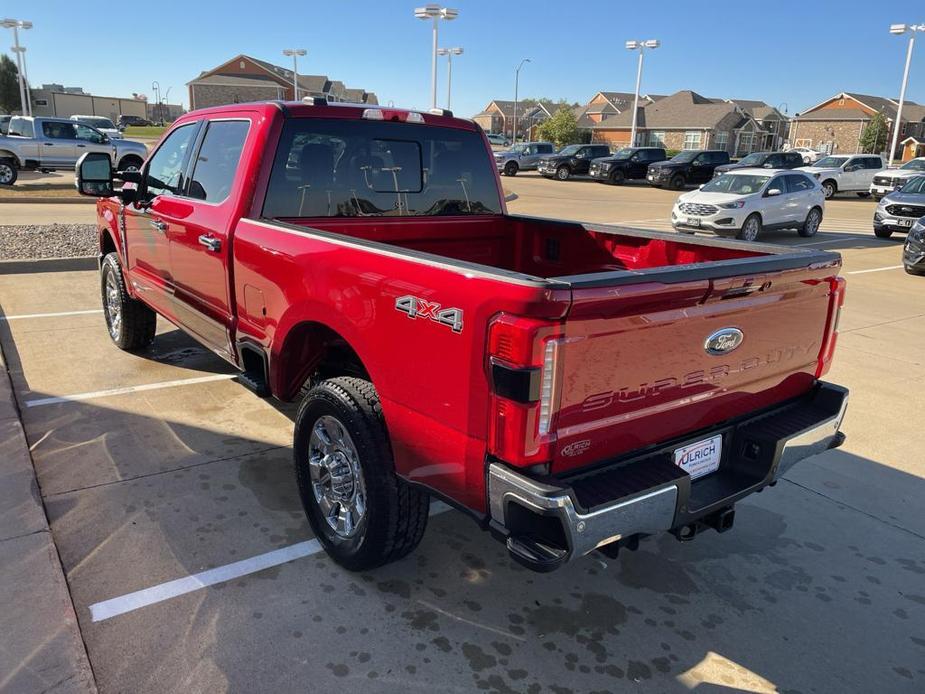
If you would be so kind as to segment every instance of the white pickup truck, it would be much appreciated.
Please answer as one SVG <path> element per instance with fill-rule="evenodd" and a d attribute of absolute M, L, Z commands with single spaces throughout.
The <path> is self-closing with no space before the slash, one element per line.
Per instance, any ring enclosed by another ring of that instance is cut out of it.
<path fill-rule="evenodd" d="M 836 193 L 849 192 L 854 192 L 861 197 L 868 197 L 874 176 L 885 168 L 882 158 L 878 155 L 857 154 L 855 155 L 832 155 L 824 157 L 811 166 L 800 167 L 800 169 L 815 177 L 819 181 L 826 199 L 832 198 Z"/>
<path fill-rule="evenodd" d="M 70 119 L 14 116 L 10 121 L 7 135 L 0 137 L 0 185 L 12 185 L 18 179 L 18 170 L 73 170 L 78 159 L 86 152 L 103 152 L 109 155 L 113 167 L 119 170 L 139 170 L 147 156 L 147 148 L 143 143 L 121 139 L 113 140 L 95 128 Z"/>

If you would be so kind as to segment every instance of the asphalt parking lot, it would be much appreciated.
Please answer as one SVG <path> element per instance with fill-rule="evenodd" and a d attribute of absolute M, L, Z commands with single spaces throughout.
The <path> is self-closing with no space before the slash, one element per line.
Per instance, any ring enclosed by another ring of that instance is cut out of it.
<path fill-rule="evenodd" d="M 290 445 L 295 407 L 259 399 L 232 380 L 230 367 L 162 320 L 154 346 L 142 356 L 123 353 L 109 343 L 93 271 L 32 272 L 24 265 L 0 277 L 0 338 L 44 502 L 98 687 L 102 692 L 227 691 L 615 692 L 637 690 L 668 692 L 922 692 L 925 688 L 925 465 L 918 436 L 925 397 L 925 279 L 906 275 L 900 267 L 901 240 L 878 241 L 870 229 L 873 202 L 846 197 L 829 202 L 820 234 L 812 240 L 777 231 L 761 240 L 842 251 L 848 290 L 835 365 L 827 378 L 852 389 L 844 447 L 803 462 L 774 488 L 741 503 L 732 533 L 708 533 L 684 545 L 670 536 L 650 538 L 615 560 L 590 556 L 549 575 L 532 574 L 509 560 L 503 547 L 457 512 L 434 504 L 425 540 L 408 559 L 375 571 L 351 575 L 326 558 L 314 541 L 296 495 Z M 556 182 L 530 174 L 503 179 L 512 212 L 665 230 L 674 193 L 632 184 L 617 188 L 580 180 Z"/>

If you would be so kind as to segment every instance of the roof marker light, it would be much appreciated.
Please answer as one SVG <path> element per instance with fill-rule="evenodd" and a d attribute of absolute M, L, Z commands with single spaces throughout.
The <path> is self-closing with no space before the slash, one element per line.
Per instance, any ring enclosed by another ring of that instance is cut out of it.
<path fill-rule="evenodd" d="M 384 114 L 382 110 L 378 109 L 365 109 L 362 116 L 364 119 L 375 120 L 384 120 Z"/>
<path fill-rule="evenodd" d="M 417 123 L 425 123 L 424 118 L 422 114 L 418 112 L 409 112 L 406 118 L 406 122 Z"/>

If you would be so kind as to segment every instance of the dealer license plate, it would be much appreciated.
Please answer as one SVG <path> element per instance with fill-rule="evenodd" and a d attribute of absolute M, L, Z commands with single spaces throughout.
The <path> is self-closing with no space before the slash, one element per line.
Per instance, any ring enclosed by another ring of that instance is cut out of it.
<path fill-rule="evenodd" d="M 720 465 L 722 445 L 722 434 L 674 450 L 674 463 L 688 473 L 693 480 L 716 471 Z"/>
<path fill-rule="evenodd" d="M 701 225 L 701 219 L 688 217 L 686 219 L 686 223 L 688 226 L 697 227 L 699 228 Z"/>
<path fill-rule="evenodd" d="M 903 227 L 910 227 L 912 226 L 914 221 L 913 219 L 908 219 L 902 218 L 897 220 L 898 222 L 898 226 Z"/>

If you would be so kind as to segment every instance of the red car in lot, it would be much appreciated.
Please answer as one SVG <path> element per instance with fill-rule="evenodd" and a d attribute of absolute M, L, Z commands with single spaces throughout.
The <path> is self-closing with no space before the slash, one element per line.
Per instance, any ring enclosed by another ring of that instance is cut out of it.
<path fill-rule="evenodd" d="M 188 113 L 171 126 L 140 172 L 115 174 L 127 183 L 115 191 L 109 161 L 88 153 L 78 165 L 78 189 L 97 196 L 102 295 L 107 328 L 120 348 L 141 351 L 154 339 L 156 314 L 172 322 L 239 369 L 241 381 L 262 396 L 301 401 L 294 432 L 295 476 L 309 521 L 328 553 L 349 569 L 365 569 L 399 558 L 415 548 L 425 529 L 431 495 L 448 501 L 503 541 L 514 558 L 534 570 L 549 570 L 599 548 L 608 553 L 637 543 L 640 536 L 667 530 L 686 540 L 703 528 L 731 528 L 736 501 L 771 484 L 800 459 L 839 444 L 848 391 L 821 380 L 831 364 L 844 288 L 838 254 L 508 215 L 489 144 L 476 124 L 444 113 L 316 102 L 242 104 Z"/>

